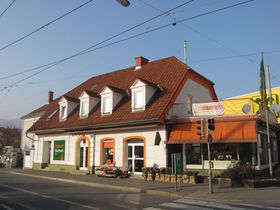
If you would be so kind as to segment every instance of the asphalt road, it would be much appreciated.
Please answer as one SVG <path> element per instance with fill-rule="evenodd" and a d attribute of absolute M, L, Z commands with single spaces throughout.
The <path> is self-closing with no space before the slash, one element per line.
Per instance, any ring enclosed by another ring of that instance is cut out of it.
<path fill-rule="evenodd" d="M 170 200 L 165 197 L 153 196 L 142 193 L 136 193 L 89 187 L 73 184 L 56 182 L 30 177 L 18 176 L 0 172 L 0 209 L 22 209 L 20 210 L 31 209 L 53 210 L 57 209 L 61 210 L 84 209 L 96 209 L 94 210 L 103 209 L 141 209 L 157 205 Z"/>
<path fill-rule="evenodd" d="M 128 210 L 141 209 L 149 210 L 194 209 L 202 210 L 207 209 L 216 209 L 221 210 L 225 209 L 229 210 L 234 209 L 268 209 L 272 210 L 280 208 L 256 205 L 240 204 L 225 204 L 214 202 L 196 201 L 185 199 L 174 199 L 142 193 L 136 193 L 114 190 L 89 187 L 76 184 L 58 182 L 36 178 L 9 174 L 2 171 L 0 173 L 0 210 L 35 210 L 39 209 L 54 210 L 71 210 L 80 209 L 109 210 L 130 209 Z"/>

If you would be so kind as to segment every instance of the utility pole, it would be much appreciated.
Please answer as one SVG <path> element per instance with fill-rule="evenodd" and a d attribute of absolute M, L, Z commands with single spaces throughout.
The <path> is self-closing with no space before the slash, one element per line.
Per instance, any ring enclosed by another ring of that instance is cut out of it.
<path fill-rule="evenodd" d="M 188 41 L 184 40 L 184 62 L 187 66 L 187 42 Z"/>
<path fill-rule="evenodd" d="M 266 122 L 267 134 L 268 148 L 269 164 L 270 177 L 274 176 L 273 175 L 272 160 L 271 154 L 272 156 L 271 152 L 271 148 L 270 133 L 269 125 L 268 112 L 267 107 L 265 111 Z M 266 65 L 266 69 L 267 81 L 269 92 L 269 97 L 270 107 L 272 104 L 272 98 L 271 89 L 270 78 L 269 67 L 270 66 Z"/>

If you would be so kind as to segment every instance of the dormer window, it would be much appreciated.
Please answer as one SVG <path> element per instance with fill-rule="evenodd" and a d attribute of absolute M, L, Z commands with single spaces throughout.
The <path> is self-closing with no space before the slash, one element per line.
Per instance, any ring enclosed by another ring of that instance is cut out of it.
<path fill-rule="evenodd" d="M 98 104 L 100 100 L 99 96 L 95 93 L 94 92 L 85 90 L 85 91 L 82 92 L 79 98 L 80 100 L 80 118 L 87 118 L 90 113 L 91 110 Z"/>
<path fill-rule="evenodd" d="M 89 112 L 88 107 L 89 109 L 89 106 L 88 101 L 82 100 L 81 99 L 80 106 L 80 116 L 83 117 L 87 117 Z"/>
<path fill-rule="evenodd" d="M 127 96 L 127 92 L 121 89 L 111 86 L 108 85 L 101 91 L 100 96 L 101 94 L 101 115 L 108 115 L 112 114 L 113 110 L 120 101 L 126 94 Z"/>
<path fill-rule="evenodd" d="M 111 97 L 110 95 L 106 95 L 108 96 L 104 96 L 102 99 L 103 103 L 103 109 L 102 113 L 105 114 L 111 114 L 112 110 L 112 105 L 111 107 L 112 101 Z"/>
<path fill-rule="evenodd" d="M 77 107 L 79 100 L 75 98 L 67 96 L 63 96 L 60 100 L 59 103 L 60 107 L 59 112 L 59 117 L 60 121 L 64 121 L 68 119 L 67 118 L 76 107 Z"/>
<path fill-rule="evenodd" d="M 61 105 L 60 108 L 60 120 L 66 120 L 67 116 L 67 106 L 65 105 Z"/>
<path fill-rule="evenodd" d="M 130 88 L 132 97 L 131 102 L 132 111 L 141 111 L 145 110 L 147 105 L 149 101 L 157 90 L 159 89 L 158 86 L 150 82 L 146 81 L 142 79 L 136 79 L 133 84 Z"/>
<path fill-rule="evenodd" d="M 134 99 L 134 108 L 136 111 L 136 109 L 140 110 L 141 109 L 145 109 L 145 102 L 144 91 L 143 89 L 141 90 L 135 91 L 133 92 L 133 96 L 132 96 Z"/>

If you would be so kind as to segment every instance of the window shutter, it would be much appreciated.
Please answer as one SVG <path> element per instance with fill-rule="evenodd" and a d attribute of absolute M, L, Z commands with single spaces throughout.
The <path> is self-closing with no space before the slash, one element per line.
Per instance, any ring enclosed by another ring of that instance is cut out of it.
<path fill-rule="evenodd" d="M 134 105 L 136 109 L 143 108 L 144 106 L 144 92 L 142 91 L 137 91 L 136 93 L 135 91 L 134 100 Z"/>
<path fill-rule="evenodd" d="M 111 111 L 111 100 L 110 96 L 107 96 L 103 98 L 103 113 L 110 113 Z"/>

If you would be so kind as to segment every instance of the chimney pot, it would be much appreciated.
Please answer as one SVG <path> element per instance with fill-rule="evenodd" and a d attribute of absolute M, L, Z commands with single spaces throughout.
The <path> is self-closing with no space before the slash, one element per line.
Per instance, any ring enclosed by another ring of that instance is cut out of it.
<path fill-rule="evenodd" d="M 51 104 L 49 103 L 53 102 L 53 96 L 54 92 L 53 91 L 49 91 L 48 94 L 48 103 Z"/>
<path fill-rule="evenodd" d="M 144 57 L 140 56 L 138 57 L 136 57 L 135 60 L 135 70 L 141 69 L 141 67 L 149 62 L 149 60 Z"/>

